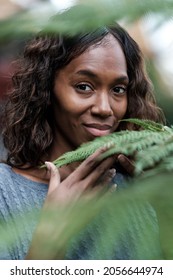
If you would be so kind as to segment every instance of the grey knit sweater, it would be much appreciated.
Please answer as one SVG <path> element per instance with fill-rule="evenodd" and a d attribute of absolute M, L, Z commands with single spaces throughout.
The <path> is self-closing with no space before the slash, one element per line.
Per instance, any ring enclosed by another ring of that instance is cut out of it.
<path fill-rule="evenodd" d="M 14 172 L 11 167 L 2 163 L 0 165 L 0 259 L 19 260 L 25 258 L 31 241 L 33 232 L 38 222 L 38 215 L 42 206 L 47 193 L 48 188 L 47 184 L 34 182 Z M 150 205 L 139 205 L 137 204 L 132 207 L 127 206 L 126 209 L 129 219 L 127 227 L 121 234 L 119 241 L 119 243 L 114 245 L 114 236 L 109 236 L 111 241 L 109 246 L 99 238 L 100 234 L 105 230 L 104 225 L 105 213 L 100 215 L 99 219 L 89 224 L 87 228 L 80 233 L 77 239 L 73 240 L 66 256 L 67 259 L 154 259 L 161 258 L 161 252 L 159 244 L 159 235 L 156 216 Z M 137 247 L 138 243 L 142 243 L 144 233 L 146 236 L 146 226 L 150 228 L 149 237 L 149 242 L 148 247 L 143 246 L 139 253 Z M 25 217 L 32 209 L 36 209 L 36 215 L 29 222 Z M 123 180 L 123 175 L 119 174 L 115 176 L 120 185 Z M 10 236 L 6 237 L 4 229 L 5 227 L 10 228 Z M 116 218 L 116 213 L 111 217 L 112 223 Z"/>

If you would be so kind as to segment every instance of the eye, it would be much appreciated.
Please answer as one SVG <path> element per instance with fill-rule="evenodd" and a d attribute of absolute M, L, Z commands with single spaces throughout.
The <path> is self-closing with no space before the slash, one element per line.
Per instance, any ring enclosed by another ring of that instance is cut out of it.
<path fill-rule="evenodd" d="M 79 91 L 83 91 L 87 92 L 92 91 L 92 87 L 90 85 L 82 83 L 83 84 L 78 84 L 75 86 Z"/>
<path fill-rule="evenodd" d="M 127 89 L 125 88 L 127 87 L 117 86 L 113 88 L 113 92 L 117 95 L 121 95 L 125 94 Z"/>

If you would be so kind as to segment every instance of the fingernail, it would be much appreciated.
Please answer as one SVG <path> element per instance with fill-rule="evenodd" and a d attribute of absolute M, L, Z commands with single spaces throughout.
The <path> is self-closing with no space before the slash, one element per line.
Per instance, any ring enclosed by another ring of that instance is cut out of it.
<path fill-rule="evenodd" d="M 119 159 L 117 160 L 121 163 L 124 163 L 125 162 L 125 158 L 124 155 L 120 154 L 117 159 Z"/>
<path fill-rule="evenodd" d="M 117 169 L 113 168 L 111 169 L 110 170 L 111 175 L 113 178 L 116 174 L 116 170 Z"/>
<path fill-rule="evenodd" d="M 45 162 L 46 168 L 50 171 L 51 170 L 50 163 L 46 161 Z"/>

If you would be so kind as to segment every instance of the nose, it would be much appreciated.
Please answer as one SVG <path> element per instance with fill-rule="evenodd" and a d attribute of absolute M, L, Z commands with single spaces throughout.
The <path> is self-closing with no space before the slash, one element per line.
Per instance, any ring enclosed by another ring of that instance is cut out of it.
<path fill-rule="evenodd" d="M 108 117 L 113 115 L 113 111 L 111 107 L 109 95 L 107 93 L 103 92 L 104 93 L 99 93 L 96 97 L 94 101 L 94 103 L 92 107 L 91 111 L 93 115 L 97 115 L 103 117 Z"/>

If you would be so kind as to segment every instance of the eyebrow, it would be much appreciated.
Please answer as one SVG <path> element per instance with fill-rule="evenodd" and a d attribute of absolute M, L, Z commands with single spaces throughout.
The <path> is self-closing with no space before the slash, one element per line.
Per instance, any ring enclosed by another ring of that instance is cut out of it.
<path fill-rule="evenodd" d="M 88 70 L 82 69 L 84 70 L 80 70 L 75 73 L 78 75 L 91 77 L 90 78 L 98 79 L 98 78 L 97 74 L 96 74 L 90 70 Z M 127 75 L 123 75 L 121 76 L 120 76 L 116 78 L 115 79 L 116 82 L 118 83 L 127 82 L 128 84 L 129 80 L 129 79 Z"/>
<path fill-rule="evenodd" d="M 80 70 L 75 73 L 82 76 L 88 76 L 92 78 L 97 78 L 97 75 L 93 72 L 90 70 Z"/>

